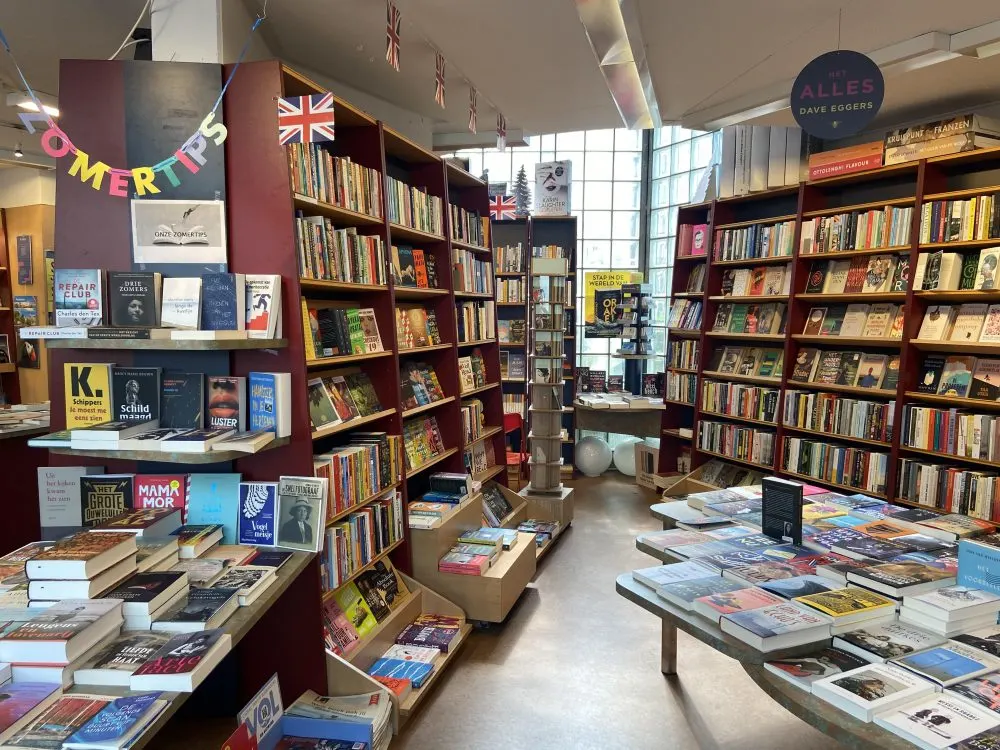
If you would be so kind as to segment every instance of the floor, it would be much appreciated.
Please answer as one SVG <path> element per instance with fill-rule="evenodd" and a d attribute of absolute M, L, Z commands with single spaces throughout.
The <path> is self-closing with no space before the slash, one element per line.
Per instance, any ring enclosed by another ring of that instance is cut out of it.
<path fill-rule="evenodd" d="M 548 750 L 709 750 L 830 750 L 841 747 L 772 702 L 744 673 L 739 665 L 679 631 L 678 636 L 678 676 L 666 678 L 659 671 L 659 620 L 616 594 L 614 580 L 622 572 L 656 563 L 633 547 L 638 533 L 660 528 L 647 511 L 655 496 L 616 473 L 576 482 L 575 521 L 541 563 L 535 579 L 503 624 L 473 634 L 436 688 L 392 745 L 394 750 L 480 750 L 544 748 Z"/>

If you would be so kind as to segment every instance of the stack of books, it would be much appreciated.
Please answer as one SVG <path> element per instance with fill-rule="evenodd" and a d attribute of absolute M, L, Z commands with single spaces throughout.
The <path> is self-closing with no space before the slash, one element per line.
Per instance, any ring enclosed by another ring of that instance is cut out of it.
<path fill-rule="evenodd" d="M 28 579 L 28 595 L 32 606 L 48 606 L 63 599 L 85 599 L 96 598 L 136 572 L 136 535 L 126 532 L 106 532 L 100 533 L 84 531 L 63 540 L 27 561 L 24 569 Z"/>
<path fill-rule="evenodd" d="M 363 572 L 356 579 L 326 596 L 323 603 L 323 615 L 326 648 L 336 654 L 351 654 L 359 647 L 365 637 L 380 623 L 386 620 L 392 612 L 400 608 L 410 597 L 409 589 L 397 570 L 387 560 L 377 562 L 371 569 Z"/>
<path fill-rule="evenodd" d="M 1000 608 L 1000 596 L 963 586 L 951 586 L 914 596 L 905 596 L 900 611 L 900 622 L 927 630 L 947 638 L 990 625 L 995 625 Z"/>
<path fill-rule="evenodd" d="M 402 700 L 406 698 L 412 690 L 421 688 L 432 674 L 438 656 L 448 652 L 460 634 L 463 621 L 459 618 L 426 613 L 419 616 L 398 634 L 393 645 L 369 668 L 369 674 Z"/>

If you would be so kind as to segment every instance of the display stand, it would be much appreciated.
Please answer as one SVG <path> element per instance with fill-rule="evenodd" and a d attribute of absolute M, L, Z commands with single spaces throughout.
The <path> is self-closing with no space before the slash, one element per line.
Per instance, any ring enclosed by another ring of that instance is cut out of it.
<path fill-rule="evenodd" d="M 527 218 L 492 221 L 498 324 L 510 332 L 499 340 L 502 386 L 505 418 L 510 415 L 506 421 L 510 450 L 519 457 L 526 448 L 527 384 L 525 379 L 512 377 L 510 371 L 510 360 L 515 357 L 527 367 L 528 339 L 529 280 L 528 271 L 530 241 L 530 224 Z M 521 473 L 521 464 L 517 462 L 517 474 Z"/>
<path fill-rule="evenodd" d="M 528 517 L 559 521 L 564 528 L 572 520 L 573 490 L 562 485 L 562 469 L 565 460 L 562 454 L 562 418 L 564 414 L 564 390 L 563 363 L 565 359 L 565 310 L 569 301 L 567 285 L 568 261 L 567 257 L 533 257 L 531 265 L 531 339 L 532 353 L 529 357 L 531 402 L 529 409 L 530 430 L 528 437 L 531 454 L 529 461 L 529 483 L 519 494 L 528 502 Z M 532 256 L 543 255 L 544 248 L 536 248 Z"/>
<path fill-rule="evenodd" d="M 622 327 L 623 346 L 611 357 L 625 360 L 625 371 L 623 381 L 625 392 L 642 396 L 642 376 L 645 371 L 645 362 L 660 356 L 651 351 L 650 338 L 648 334 L 651 292 L 651 287 L 647 284 L 626 284 L 621 287 L 622 299 L 618 309 L 618 322 Z"/>

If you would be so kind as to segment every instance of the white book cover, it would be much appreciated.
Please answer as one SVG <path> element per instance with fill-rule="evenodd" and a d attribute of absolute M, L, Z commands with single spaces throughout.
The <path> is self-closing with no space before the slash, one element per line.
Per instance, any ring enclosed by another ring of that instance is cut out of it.
<path fill-rule="evenodd" d="M 876 716 L 875 723 L 925 750 L 945 750 L 974 735 L 1000 725 L 1000 715 L 974 706 L 959 697 L 945 693 L 924 698 L 904 705 Z"/>
<path fill-rule="evenodd" d="M 932 632 L 897 622 L 891 622 L 886 624 L 865 627 L 836 636 L 833 641 L 833 646 L 858 656 L 871 663 L 880 663 L 942 644 L 946 639 Z"/>
<path fill-rule="evenodd" d="M 930 253 L 921 253 L 918 259 L 917 265 L 914 273 L 913 288 L 918 290 L 922 288 L 923 281 L 926 273 Z"/>
<path fill-rule="evenodd" d="M 880 303 L 871 305 L 861 336 L 865 338 L 883 338 L 887 336 L 897 309 L 897 306 L 891 303 Z"/>
<path fill-rule="evenodd" d="M 919 340 L 943 340 L 949 332 L 954 315 L 954 308 L 946 305 L 932 305 L 927 308 L 917 336 Z"/>
<path fill-rule="evenodd" d="M 976 648 L 957 641 L 949 641 L 938 646 L 895 658 L 892 662 L 942 686 L 947 687 L 983 674 L 997 670 L 1000 666 L 1000 659 Z"/>
<path fill-rule="evenodd" d="M 964 304 L 959 307 L 952 330 L 948 340 L 972 343 L 979 341 L 989 305 L 985 303 L 976 303 L 972 304 Z"/>
<path fill-rule="evenodd" d="M 732 296 L 747 296 L 750 279 L 750 271 L 747 269 L 738 269 L 734 275 L 734 282 Z"/>
<path fill-rule="evenodd" d="M 756 192 L 766 190 L 768 186 L 769 158 L 770 127 L 754 125 L 751 130 L 750 177 L 750 192 Z"/>
<path fill-rule="evenodd" d="M 846 285 L 851 264 L 850 260 L 839 260 L 830 262 L 827 276 L 823 288 L 823 294 L 836 294 L 843 293 Z"/>
<path fill-rule="evenodd" d="M 785 185 L 785 165 L 786 155 L 785 151 L 787 132 L 789 128 L 778 126 L 769 126 L 769 142 L 767 184 L 768 189 L 781 187 Z"/>
<path fill-rule="evenodd" d="M 540 216 L 565 216 L 570 214 L 570 197 L 572 161 L 559 161 L 543 162 L 535 165 L 535 193 L 534 200 L 535 204 L 534 213 Z"/>
<path fill-rule="evenodd" d="M 41 467 L 37 469 L 39 506 L 39 517 L 43 540 L 67 535 L 83 525 L 80 489 L 80 478 L 87 475 L 104 473 L 104 468 L 96 466 L 68 467 Z"/>
<path fill-rule="evenodd" d="M 980 254 L 974 288 L 977 290 L 996 290 L 998 287 L 997 281 L 998 265 L 1000 261 L 1000 247 L 983 249 Z"/>
<path fill-rule="evenodd" d="M 939 282 L 937 288 L 939 290 L 957 290 L 961 282 L 962 254 L 958 253 L 943 253 L 939 274 Z"/>
<path fill-rule="evenodd" d="M 849 304 L 838 336 L 855 338 L 862 337 L 869 312 L 869 305 L 860 303 L 858 304 Z"/>
<path fill-rule="evenodd" d="M 872 664 L 815 682 L 812 691 L 815 696 L 827 701 L 862 721 L 870 721 L 875 714 L 915 700 L 929 696 L 936 692 L 934 685 L 903 668 L 890 664 Z"/>
<path fill-rule="evenodd" d="M 891 255 L 876 255 L 869 258 L 862 290 L 863 293 L 880 293 L 887 292 L 891 284 L 896 261 L 895 257 Z"/>
<path fill-rule="evenodd" d="M 734 195 L 747 195 L 750 190 L 750 170 L 752 126 L 744 125 L 736 125 L 736 131 L 735 174 Z"/>
<path fill-rule="evenodd" d="M 718 571 L 703 566 L 694 561 L 686 561 L 678 563 L 634 570 L 632 576 L 636 581 L 652 588 L 670 583 L 709 577 L 718 577 Z"/>
<path fill-rule="evenodd" d="M 200 324 L 201 300 L 201 287 L 202 279 L 198 277 L 187 278 L 181 277 L 171 277 L 163 280 L 161 318 L 161 326 L 165 328 L 175 328 L 197 330 Z"/>
<path fill-rule="evenodd" d="M 246 321 L 245 327 L 250 337 L 274 339 L 282 337 L 281 308 L 281 276 L 272 274 L 247 274 L 245 283 L 247 306 L 245 317 Z"/>
<path fill-rule="evenodd" d="M 788 127 L 786 131 L 785 154 L 785 174 L 784 185 L 796 185 L 803 179 L 802 140 L 803 134 L 801 129 L 796 127 Z"/>
<path fill-rule="evenodd" d="M 724 198 L 734 196 L 736 160 L 736 140 L 737 126 L 724 127 L 722 134 L 722 151 L 720 167 L 720 174 L 719 197 Z"/>
<path fill-rule="evenodd" d="M 963 586 L 950 586 L 914 596 L 904 596 L 903 605 L 937 618 L 947 620 L 956 620 L 1000 610 L 1000 597 L 988 592 Z"/>
<path fill-rule="evenodd" d="M 1000 342 L 1000 304 L 991 304 L 988 308 L 982 331 L 980 335 L 979 342 L 990 343 Z"/>
<path fill-rule="evenodd" d="M 433 663 L 434 659 L 441 654 L 438 648 L 407 645 L 395 644 L 379 658 L 395 659 L 425 663 Z"/>

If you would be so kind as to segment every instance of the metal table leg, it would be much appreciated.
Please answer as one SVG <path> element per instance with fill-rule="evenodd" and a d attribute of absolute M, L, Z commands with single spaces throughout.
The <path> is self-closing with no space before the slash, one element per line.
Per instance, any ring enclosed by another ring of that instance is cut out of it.
<path fill-rule="evenodd" d="M 675 675 L 677 672 L 677 654 L 676 650 L 677 646 L 677 628 L 663 618 L 661 626 L 661 672 L 665 675 Z"/>

